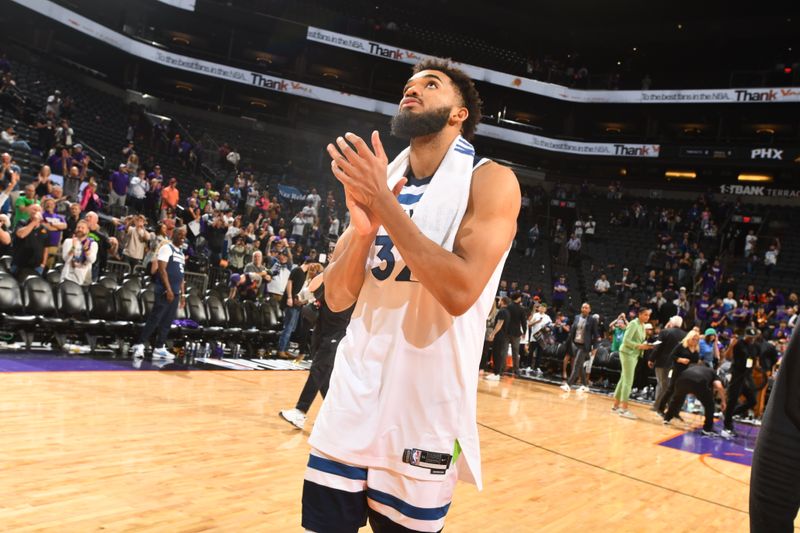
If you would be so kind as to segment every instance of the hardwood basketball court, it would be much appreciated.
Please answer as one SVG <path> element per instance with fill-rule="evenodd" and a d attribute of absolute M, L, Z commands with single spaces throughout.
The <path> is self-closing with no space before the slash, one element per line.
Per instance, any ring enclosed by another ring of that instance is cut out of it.
<path fill-rule="evenodd" d="M 3 423 L 0 444 L 3 466 L 0 481 L 0 529 L 8 531 L 299 531 L 302 479 L 309 448 L 306 441 L 320 402 L 318 398 L 304 432 L 297 431 L 276 415 L 280 409 L 293 407 L 307 372 L 236 371 L 150 372 L 24 372 L 0 374 L 0 407 Z M 682 424 L 666 428 L 646 407 L 633 406 L 640 420 L 626 420 L 610 413 L 610 399 L 599 395 L 566 395 L 555 386 L 506 378 L 501 383 L 480 383 L 478 405 L 485 488 L 480 494 L 472 485 L 459 484 L 444 531 L 460 532 L 581 531 L 747 531 L 749 466 L 656 444 L 688 429 Z"/>

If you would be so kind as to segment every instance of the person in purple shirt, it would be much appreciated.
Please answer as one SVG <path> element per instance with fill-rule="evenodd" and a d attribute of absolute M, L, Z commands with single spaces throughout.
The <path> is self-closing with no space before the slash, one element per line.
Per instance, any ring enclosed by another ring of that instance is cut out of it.
<path fill-rule="evenodd" d="M 705 328 L 709 318 L 709 311 L 712 305 L 709 296 L 709 292 L 704 292 L 701 298 L 697 302 L 695 306 L 695 315 L 696 321 L 701 324 L 701 328 Z"/>
<path fill-rule="evenodd" d="M 44 211 L 42 213 L 43 221 L 43 225 L 48 231 L 48 238 L 47 249 L 48 253 L 47 264 L 47 268 L 52 268 L 55 261 L 60 255 L 59 250 L 62 237 L 62 231 L 67 228 L 66 218 L 55 212 L 55 200 L 51 197 L 47 197 L 43 202 Z"/>
<path fill-rule="evenodd" d="M 773 339 L 787 339 L 791 338 L 792 334 L 792 329 L 788 327 L 788 324 L 786 320 L 781 320 L 778 327 L 774 330 L 772 335 Z"/>
<path fill-rule="evenodd" d="M 127 164 L 121 163 L 117 172 L 112 173 L 109 179 L 110 183 L 109 206 L 119 205 L 124 207 L 126 202 L 128 186 L 130 181 L 130 177 L 127 172 Z"/>
<path fill-rule="evenodd" d="M 553 305 L 556 311 L 560 310 L 564 303 L 565 302 L 568 290 L 568 287 L 566 283 L 566 277 L 562 274 L 554 284 L 553 289 L 553 295 L 552 297 Z"/>
<path fill-rule="evenodd" d="M 723 327 L 727 324 L 727 317 L 722 299 L 717 298 L 713 306 L 709 308 L 708 315 L 710 326 L 716 329 Z"/>
<path fill-rule="evenodd" d="M 732 316 L 734 321 L 737 328 L 743 329 L 749 325 L 751 321 L 752 317 L 752 309 L 750 309 L 750 302 L 747 300 L 743 300 L 742 305 L 736 308 L 732 312 Z"/>
<path fill-rule="evenodd" d="M 153 171 L 148 174 L 147 178 L 150 180 L 156 179 L 163 182 L 163 176 L 161 173 L 161 168 L 158 164 L 154 166 Z"/>

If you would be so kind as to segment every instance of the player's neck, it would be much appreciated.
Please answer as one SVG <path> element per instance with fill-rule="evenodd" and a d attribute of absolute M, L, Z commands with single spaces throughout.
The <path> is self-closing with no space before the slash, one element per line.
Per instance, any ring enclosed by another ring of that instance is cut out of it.
<path fill-rule="evenodd" d="M 454 139 L 459 135 L 458 131 L 450 131 L 446 129 L 438 133 L 429 136 L 413 138 L 410 143 L 411 147 L 409 158 L 409 162 L 414 175 L 419 178 L 432 176 L 436 171 L 441 163 Z"/>

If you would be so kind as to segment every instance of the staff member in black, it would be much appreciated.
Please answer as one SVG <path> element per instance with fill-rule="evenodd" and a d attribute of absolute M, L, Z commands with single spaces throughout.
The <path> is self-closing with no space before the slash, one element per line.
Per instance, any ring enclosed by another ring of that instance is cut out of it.
<path fill-rule="evenodd" d="M 500 298 L 499 309 L 495 317 L 495 326 L 493 330 L 489 335 L 488 339 L 492 346 L 493 373 L 485 376 L 486 381 L 499 381 L 505 370 L 509 341 L 509 325 L 511 318 L 508 307 L 511 302 L 510 297 L 504 296 Z"/>
<path fill-rule="evenodd" d="M 309 290 L 314 293 L 315 297 L 319 303 L 319 316 L 312 335 L 311 355 L 313 359 L 307 380 L 294 409 L 283 410 L 279 413 L 282 418 L 299 429 L 303 429 L 307 413 L 318 391 L 324 399 L 327 393 L 336 353 L 339 343 L 345 335 L 355 304 L 346 310 L 339 312 L 332 312 L 325 302 L 323 278 L 324 273 L 316 276 L 309 284 Z"/>
<path fill-rule="evenodd" d="M 722 410 L 726 410 L 726 396 L 721 380 L 714 370 L 705 365 L 693 365 L 682 373 L 676 381 L 674 393 L 670 401 L 669 408 L 664 418 L 664 424 L 669 424 L 671 420 L 678 415 L 688 394 L 693 394 L 703 406 L 705 419 L 702 434 L 708 436 L 714 436 L 718 435 L 713 431 L 714 411 L 715 413 L 714 391 L 720 397 Z"/>
<path fill-rule="evenodd" d="M 648 364 L 649 368 L 654 368 L 657 381 L 655 400 L 653 410 L 659 412 L 663 412 L 663 408 L 662 401 L 669 387 L 669 371 L 672 365 L 672 353 L 678 345 L 686 336 L 686 332 L 681 329 L 683 322 L 682 317 L 676 315 L 669 318 L 664 328 L 660 333 L 658 337 L 659 344 L 648 354 Z M 661 404 L 662 408 L 658 409 Z"/>
<path fill-rule="evenodd" d="M 525 331 L 526 315 L 525 311 L 521 304 L 522 298 L 521 293 L 516 291 L 510 294 L 511 301 L 508 307 L 509 316 L 508 331 L 512 354 L 513 374 L 517 377 L 519 374 L 520 350 L 521 338 Z"/>
<path fill-rule="evenodd" d="M 685 336 L 673 350 L 671 354 L 672 365 L 668 374 L 669 384 L 662 397 L 661 402 L 656 405 L 656 412 L 663 413 L 667 406 L 675 390 L 675 386 L 680 375 L 692 365 L 698 364 L 699 358 L 699 347 L 700 335 L 698 331 L 692 330 L 685 335 Z M 674 417 L 680 418 L 679 412 L 674 415 Z"/>
<path fill-rule="evenodd" d="M 721 434 L 724 438 L 730 438 L 736 435 L 733 424 L 733 416 L 738 414 L 745 413 L 756 404 L 755 387 L 752 375 L 752 370 L 758 351 L 754 341 L 758 334 L 757 329 L 749 327 L 745 329 L 744 339 L 735 338 L 731 343 L 735 343 L 732 350 L 732 376 L 727 391 L 727 407 L 725 411 L 724 428 Z M 738 404 L 739 395 L 744 395 L 746 399 L 744 403 Z"/>
<path fill-rule="evenodd" d="M 795 331 L 783 356 L 773 390 L 764 415 L 754 452 L 751 472 L 749 512 L 751 533 L 789 533 L 794 531 L 794 522 L 800 508 L 800 425 L 800 338 Z"/>
<path fill-rule="evenodd" d="M 569 334 L 569 339 L 573 346 L 572 351 L 575 355 L 570 376 L 566 383 L 561 386 L 562 390 L 568 393 L 579 377 L 582 383 L 579 391 L 584 392 L 588 391 L 588 380 L 585 368 L 585 364 L 590 355 L 595 343 L 600 337 L 597 321 L 594 316 L 590 315 L 591 309 L 590 305 L 584 301 L 581 307 L 581 313 L 575 316 L 573 322 L 573 326 Z"/>

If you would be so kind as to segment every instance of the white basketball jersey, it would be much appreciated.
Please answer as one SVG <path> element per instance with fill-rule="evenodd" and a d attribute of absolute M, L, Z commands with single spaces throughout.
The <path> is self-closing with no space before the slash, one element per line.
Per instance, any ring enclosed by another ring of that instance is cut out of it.
<path fill-rule="evenodd" d="M 344 462 L 360 466 L 386 468 L 414 478 L 433 480 L 443 478 L 442 470 L 419 465 L 420 453 L 452 454 L 457 440 L 462 452 L 459 458 L 459 477 L 481 486 L 479 442 L 476 421 L 476 405 L 478 374 L 485 333 L 485 321 L 494 299 L 507 253 L 502 258 L 476 303 L 464 315 L 453 317 L 414 277 L 382 226 L 368 256 L 366 275 L 345 337 L 338 348 L 328 394 L 315 423 L 309 442 L 315 448 Z M 424 193 L 427 181 L 411 179 L 398 198 L 413 219 L 413 208 Z M 448 284 L 447 273 L 442 272 L 441 283 Z M 487 161 L 482 159 L 474 168 Z"/>

